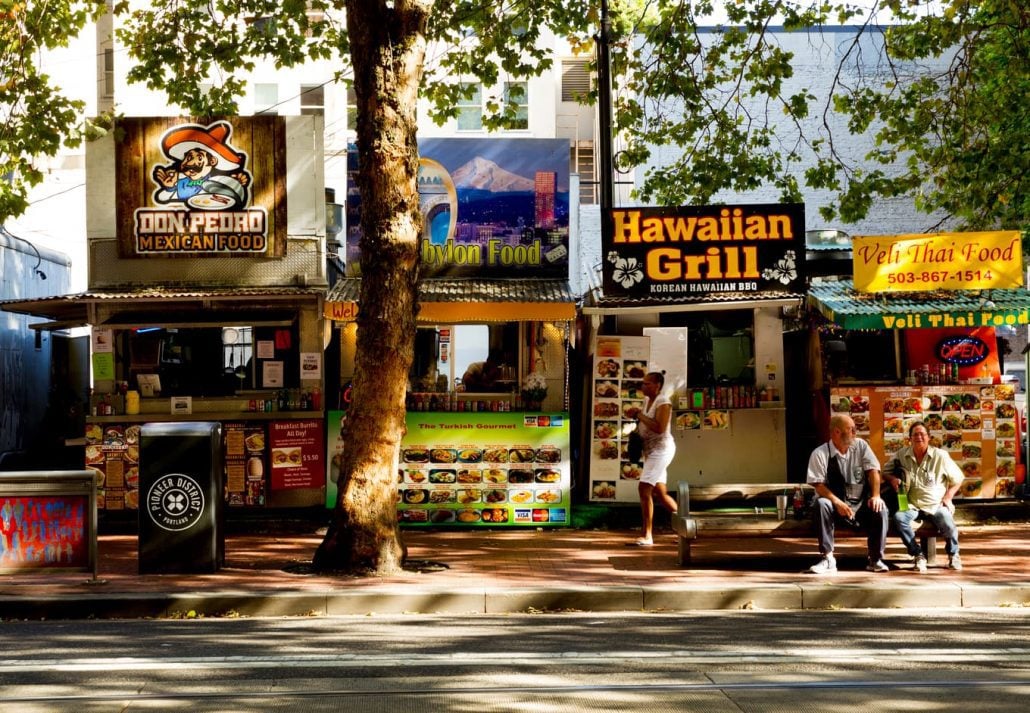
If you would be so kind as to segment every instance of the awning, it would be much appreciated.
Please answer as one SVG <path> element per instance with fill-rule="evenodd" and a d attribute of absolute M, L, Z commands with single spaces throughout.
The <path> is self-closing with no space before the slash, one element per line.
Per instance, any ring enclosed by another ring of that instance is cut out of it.
<path fill-rule="evenodd" d="M 550 279 L 423 279 L 420 284 L 420 309 L 417 319 L 419 323 L 450 323 L 524 321 L 572 321 L 576 315 L 576 300 L 567 281 Z M 361 278 L 341 278 L 327 293 L 324 308 L 324 316 L 335 321 L 354 321 L 357 317 Z"/>
<path fill-rule="evenodd" d="M 281 308 L 306 302 L 316 303 L 323 290 L 316 287 L 274 287 L 191 288 L 153 287 L 118 291 L 95 291 L 30 299 L 0 301 L 0 310 L 44 318 L 52 321 L 28 325 L 35 329 L 61 329 L 90 324 L 120 328 L 144 326 L 197 326 L 236 323 L 280 324 L 291 319 Z M 97 318 L 97 306 L 114 305 L 128 307 L 101 320 Z"/>
<path fill-rule="evenodd" d="M 754 293 L 740 292 L 713 293 L 700 296 L 671 295 L 657 298 L 620 298 L 605 297 L 599 287 L 590 296 L 589 302 L 582 307 L 583 314 L 596 315 L 612 315 L 642 313 L 652 313 L 693 312 L 711 310 L 752 309 L 762 307 L 799 307 L 805 295 L 787 291 Z"/>
<path fill-rule="evenodd" d="M 1030 291 L 1023 289 L 997 289 L 978 291 L 939 291 L 923 293 L 862 293 L 855 291 L 850 279 L 812 285 L 807 302 L 830 321 L 846 329 L 893 329 L 916 328 L 993 327 L 1030 324 Z"/>

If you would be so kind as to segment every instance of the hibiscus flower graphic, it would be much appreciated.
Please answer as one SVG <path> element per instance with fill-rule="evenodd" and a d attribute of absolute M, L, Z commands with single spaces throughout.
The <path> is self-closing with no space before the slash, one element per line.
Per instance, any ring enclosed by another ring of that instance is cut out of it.
<path fill-rule="evenodd" d="M 616 252 L 613 251 L 608 254 L 608 261 L 614 265 L 613 275 L 613 279 L 625 289 L 628 289 L 637 283 L 643 280 L 643 270 L 637 258 L 631 257 L 624 258 L 619 256 Z"/>
<path fill-rule="evenodd" d="M 796 255 L 793 249 L 785 252 L 784 256 L 771 268 L 763 270 L 762 277 L 767 280 L 778 281 L 784 285 L 788 285 L 791 282 L 797 279 L 796 260 Z"/>

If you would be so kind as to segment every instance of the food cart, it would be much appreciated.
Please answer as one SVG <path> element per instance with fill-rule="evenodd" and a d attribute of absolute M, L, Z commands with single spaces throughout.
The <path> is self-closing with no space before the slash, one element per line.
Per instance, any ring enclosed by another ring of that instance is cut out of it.
<path fill-rule="evenodd" d="M 568 284 L 571 198 L 567 140 L 493 140 L 431 139 L 420 141 L 420 197 L 426 221 L 421 248 L 423 265 L 413 367 L 409 378 L 406 433 L 402 443 L 398 473 L 398 515 L 406 526 L 568 526 L 571 522 L 571 463 L 568 378 L 568 356 L 577 304 Z M 354 190 L 348 196 L 348 274 L 329 289 L 324 315 L 336 325 L 334 338 L 339 340 L 341 385 L 352 375 L 359 288 L 359 201 Z M 340 431 L 343 410 L 329 412 L 327 506 L 335 504 L 340 453 L 347 443 Z M 478 378 L 488 362 L 489 380 Z"/>
<path fill-rule="evenodd" d="M 102 478 L 97 507 L 109 511 L 137 508 L 145 496 L 139 492 L 139 441 L 142 424 L 171 421 L 215 421 L 223 425 L 226 503 L 239 507 L 287 507 L 317 505 L 324 499 L 323 331 L 322 302 L 326 285 L 324 195 L 320 167 L 321 118 L 266 116 L 211 120 L 186 117 L 120 119 L 117 131 L 87 146 L 88 291 L 4 307 L 51 319 L 35 328 L 58 329 L 83 325 L 91 326 L 92 391 L 84 436 L 84 463 Z"/>

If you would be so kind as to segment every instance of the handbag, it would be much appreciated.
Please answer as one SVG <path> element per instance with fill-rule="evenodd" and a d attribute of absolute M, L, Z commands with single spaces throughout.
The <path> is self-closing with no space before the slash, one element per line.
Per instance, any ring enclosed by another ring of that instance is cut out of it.
<path fill-rule="evenodd" d="M 638 463 L 642 461 L 644 446 L 643 439 L 638 429 L 634 429 L 628 434 L 627 449 L 627 456 L 629 461 Z"/>

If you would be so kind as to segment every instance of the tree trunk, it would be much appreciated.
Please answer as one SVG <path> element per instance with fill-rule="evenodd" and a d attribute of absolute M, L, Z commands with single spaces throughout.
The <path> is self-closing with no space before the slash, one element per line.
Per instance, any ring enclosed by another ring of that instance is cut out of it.
<path fill-rule="evenodd" d="M 339 494 L 329 531 L 314 556 L 315 569 L 342 570 L 390 574 L 399 570 L 405 556 L 396 517 L 397 469 L 400 442 L 405 430 L 405 398 L 408 375 L 413 358 L 419 258 L 418 246 L 422 222 L 417 185 L 418 158 L 416 108 L 425 52 L 425 29 L 431 2 L 395 0 L 391 9 L 383 0 L 349 0 L 346 5 L 357 105 L 357 139 L 361 204 L 361 284 L 352 404 L 348 413 Z"/>

